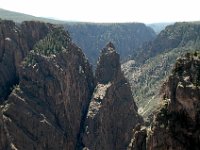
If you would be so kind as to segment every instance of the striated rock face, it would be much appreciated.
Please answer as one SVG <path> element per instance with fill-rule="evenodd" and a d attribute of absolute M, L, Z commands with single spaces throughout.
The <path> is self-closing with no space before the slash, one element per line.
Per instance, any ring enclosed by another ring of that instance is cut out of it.
<path fill-rule="evenodd" d="M 82 142 L 82 146 L 91 150 L 103 150 L 101 149 L 109 150 L 113 149 L 118 150 L 126 149 L 130 141 L 131 137 L 131 132 L 137 123 L 143 120 L 138 116 L 137 112 L 137 108 L 132 97 L 130 86 L 126 79 L 124 77 L 121 71 L 119 60 L 119 56 L 116 52 L 114 47 L 112 43 L 109 43 L 102 51 L 99 60 L 96 71 L 96 87 L 93 94 L 89 107 L 85 124 L 85 130 L 83 136 Z"/>
<path fill-rule="evenodd" d="M 167 81 L 164 85 L 162 89 L 164 103 L 160 110 L 156 116 L 152 129 L 152 133 L 149 138 L 148 145 L 148 149 L 153 150 L 167 150 L 171 149 L 176 150 L 190 150 L 188 149 L 198 150 L 200 146 L 200 137 L 199 139 L 200 131 L 200 87 L 200 57 L 198 53 L 193 54 L 187 54 L 186 57 L 178 60 L 177 61 L 173 70 L 173 74 L 169 77 Z"/>
<path fill-rule="evenodd" d="M 9 21 L 0 21 L 0 73 L 0 102 L 2 102 L 4 98 L 5 99 L 6 99 L 13 85 L 17 84 L 19 79 L 19 73 L 18 69 L 21 62 L 32 48 L 34 44 L 42 38 L 44 38 L 51 29 L 52 25 L 38 22 L 25 22 L 23 23 L 19 26 L 14 23 L 15 22 Z"/>
<path fill-rule="evenodd" d="M 62 50 L 57 50 L 51 51 L 46 56 L 45 49 L 37 50 L 37 54 L 34 49 L 23 63 L 19 70 L 19 76 L 20 80 L 19 85 L 15 87 L 8 99 L 2 107 L 3 116 L 3 120 L 6 127 L 9 140 L 8 145 L 20 150 L 27 150 L 25 149 L 34 150 L 72 150 L 76 147 L 81 125 L 87 110 L 93 89 L 93 80 L 92 69 L 81 50 L 71 42 L 70 37 L 63 31 L 61 31 L 64 40 L 66 39 L 65 44 L 62 48 Z M 46 48 L 50 50 L 52 41 L 56 43 L 61 43 L 56 29 L 56 33 L 47 35 L 48 39 L 44 38 L 36 48 Z M 50 36 L 54 34 L 54 38 Z M 5 143 L 5 140 L 0 142 Z M 0 122 L 2 120 L 0 116 Z M 2 127 L 0 126 L 0 131 Z M 0 135 L 2 136 L 2 131 Z"/>

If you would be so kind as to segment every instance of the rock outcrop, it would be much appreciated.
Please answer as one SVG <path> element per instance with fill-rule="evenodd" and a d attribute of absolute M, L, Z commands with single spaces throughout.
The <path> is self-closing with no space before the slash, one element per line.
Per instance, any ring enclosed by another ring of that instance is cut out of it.
<path fill-rule="evenodd" d="M 146 144 L 147 132 L 146 128 L 141 126 L 141 124 L 138 124 L 134 129 L 132 135 L 133 133 L 133 136 L 129 145 L 127 149 L 128 150 L 146 150 Z"/>
<path fill-rule="evenodd" d="M 153 123 L 152 132 L 150 135 L 148 142 L 148 149 L 151 150 L 190 150 L 188 149 L 198 150 L 200 146 L 200 141 L 199 137 L 200 133 L 200 88 L 200 57 L 198 53 L 192 54 L 187 53 L 185 58 L 178 59 L 173 70 L 173 72 L 164 85 L 161 91 L 163 96 L 163 105 L 158 113 L 155 118 Z"/>
<path fill-rule="evenodd" d="M 85 149 L 96 150 L 103 150 L 101 149 L 109 150 L 113 149 L 118 150 L 126 149 L 130 141 L 131 137 L 131 132 L 137 123 L 143 121 L 137 113 L 137 107 L 134 102 L 129 83 L 127 81 L 124 77 L 120 66 L 119 59 L 119 55 L 115 50 L 113 43 L 109 43 L 102 51 L 97 65 L 96 74 L 96 87 L 93 94 L 89 107 L 85 124 L 85 130 L 83 136 L 82 145 Z"/>
<path fill-rule="evenodd" d="M 47 150 L 51 149 L 62 150 L 72 150 L 76 148 L 78 138 L 83 118 L 85 116 L 93 90 L 93 80 L 92 69 L 81 50 L 71 42 L 70 36 L 69 38 L 65 31 L 58 32 L 64 35 L 57 35 L 58 29 L 53 34 L 49 33 L 46 38 L 41 41 L 35 48 L 46 48 L 51 51 L 46 56 L 45 49 L 33 50 L 25 60 L 19 70 L 19 77 L 20 81 L 18 86 L 16 86 L 2 107 L 3 116 L 3 120 L 6 127 L 9 140 L 8 145 L 21 150 L 29 149 L 30 150 Z M 51 49 L 51 43 L 54 42 L 63 44 L 58 37 L 63 36 L 62 39 L 66 39 L 65 43 L 66 45 L 62 47 L 62 50 Z M 54 34 L 54 38 L 50 36 Z"/>
<path fill-rule="evenodd" d="M 110 42 L 102 51 L 96 71 L 96 75 L 94 78 L 91 66 L 80 48 L 73 44 L 68 32 L 61 27 L 56 27 L 50 24 L 35 22 L 25 22 L 20 25 L 17 25 L 11 21 L 0 21 L 0 28 L 1 33 L 0 40 L 0 69 L 2 73 L 0 77 L 0 149 L 7 150 L 13 149 L 16 150 L 51 150 L 70 150 L 86 148 L 92 149 L 103 149 L 107 150 L 114 149 L 119 150 L 127 148 L 131 138 L 131 132 L 135 125 L 143 121 L 137 113 L 137 107 L 132 96 L 130 86 L 121 71 L 119 54 L 116 53 L 114 45 Z"/>
<path fill-rule="evenodd" d="M 0 102 L 7 98 L 10 92 L 13 87 L 13 85 L 18 84 L 19 80 L 19 72 L 18 70 L 22 60 L 27 56 L 28 52 L 32 49 L 34 44 L 41 39 L 44 38 L 51 29 L 52 25 L 39 22 L 25 22 L 20 25 L 16 25 L 14 22 L 1 20 L 0 23 L 0 76 Z"/>

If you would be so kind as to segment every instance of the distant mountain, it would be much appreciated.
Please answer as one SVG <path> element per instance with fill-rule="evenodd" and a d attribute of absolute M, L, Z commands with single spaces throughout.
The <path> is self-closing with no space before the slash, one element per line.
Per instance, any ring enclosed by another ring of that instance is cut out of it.
<path fill-rule="evenodd" d="M 164 31 L 165 27 L 171 24 L 174 24 L 172 23 L 153 23 L 151 24 L 145 24 L 148 26 L 152 28 L 156 33 L 157 34 L 159 34 L 163 29 Z"/>
<path fill-rule="evenodd" d="M 2 19 L 9 20 L 13 20 L 15 22 L 20 23 L 24 21 L 39 21 L 51 23 L 56 24 L 62 24 L 66 22 L 64 21 L 57 20 L 45 18 L 32 16 L 33 15 L 22 14 L 24 13 L 15 12 L 3 9 L 0 8 L 0 18 Z"/>
<path fill-rule="evenodd" d="M 166 78 L 169 75 L 173 65 L 178 57 L 182 57 L 185 53 L 190 52 L 200 51 L 200 23 L 190 23 L 185 22 L 183 23 L 176 23 L 173 25 L 167 26 L 157 37 L 154 41 L 149 43 L 144 46 L 142 51 L 136 56 L 135 55 L 135 60 L 131 60 L 123 64 L 122 67 L 124 71 L 126 76 L 131 83 L 135 99 L 138 105 L 140 114 L 146 117 L 148 117 L 153 111 L 157 109 L 159 97 L 159 91 L 161 84 Z"/>

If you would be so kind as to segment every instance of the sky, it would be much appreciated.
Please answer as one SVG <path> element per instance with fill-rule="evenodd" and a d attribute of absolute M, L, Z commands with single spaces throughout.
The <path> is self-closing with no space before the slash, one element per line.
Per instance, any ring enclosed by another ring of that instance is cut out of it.
<path fill-rule="evenodd" d="M 95 22 L 133 22 L 154 23 L 165 22 L 188 21 L 200 21 L 200 15 L 199 0 L 0 0 L 0 8 L 24 13 L 40 17 L 46 17 L 63 20 L 70 21 Z"/>

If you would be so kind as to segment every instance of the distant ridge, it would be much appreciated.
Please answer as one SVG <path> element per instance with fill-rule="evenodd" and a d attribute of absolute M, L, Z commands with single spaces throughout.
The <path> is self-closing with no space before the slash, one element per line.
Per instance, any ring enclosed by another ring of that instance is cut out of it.
<path fill-rule="evenodd" d="M 63 21 L 57 20 L 45 18 L 33 16 L 31 15 L 29 15 L 22 13 L 11 11 L 0 8 L 0 18 L 2 19 L 9 20 L 13 20 L 15 22 L 20 23 L 24 21 L 39 21 L 51 23 L 56 24 L 63 24 L 67 22 Z"/>
<path fill-rule="evenodd" d="M 143 23 L 132 22 L 122 23 L 106 23 L 78 22 L 72 20 L 66 21 L 57 20 L 54 18 L 46 18 L 36 17 L 31 15 L 27 15 L 22 13 L 14 12 L 6 10 L 0 8 L 0 18 L 3 20 L 11 20 L 17 23 L 20 23 L 24 21 L 39 21 L 43 22 L 56 24 L 63 25 L 65 29 L 69 31 L 73 42 L 80 46 L 80 47 L 84 52 L 92 64 L 96 65 L 96 60 L 98 59 L 99 51 L 109 40 L 114 43 L 121 57 L 121 60 L 127 60 L 132 55 L 136 53 L 134 50 L 140 47 L 143 43 L 148 42 L 154 39 L 156 35 L 152 28 L 148 27 Z"/>

